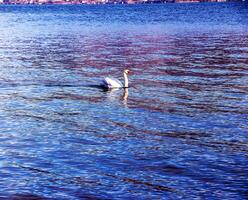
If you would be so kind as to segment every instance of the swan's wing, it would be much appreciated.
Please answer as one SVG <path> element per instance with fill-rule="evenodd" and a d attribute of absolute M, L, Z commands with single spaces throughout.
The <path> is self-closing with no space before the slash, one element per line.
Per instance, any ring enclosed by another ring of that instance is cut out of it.
<path fill-rule="evenodd" d="M 123 87 L 122 83 L 117 79 L 111 77 L 110 79 L 110 77 L 106 77 L 105 79 L 104 77 L 103 84 L 104 86 L 108 88 L 116 88 Z"/>

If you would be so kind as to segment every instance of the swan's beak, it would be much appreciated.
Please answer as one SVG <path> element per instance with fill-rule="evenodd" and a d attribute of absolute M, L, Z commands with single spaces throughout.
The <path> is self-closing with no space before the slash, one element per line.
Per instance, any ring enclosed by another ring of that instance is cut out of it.
<path fill-rule="evenodd" d="M 126 74 L 128 74 L 132 71 L 128 70 L 125 70 L 124 73 Z"/>

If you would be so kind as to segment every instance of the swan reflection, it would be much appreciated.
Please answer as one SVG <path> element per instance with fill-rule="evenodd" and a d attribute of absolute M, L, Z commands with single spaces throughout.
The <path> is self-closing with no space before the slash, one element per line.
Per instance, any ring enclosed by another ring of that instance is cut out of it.
<path fill-rule="evenodd" d="M 124 103 L 126 104 L 128 99 L 129 91 L 128 93 L 128 88 L 125 88 L 123 91 L 123 98 L 122 98 Z"/>
<path fill-rule="evenodd" d="M 111 101 L 123 101 L 125 105 L 126 103 L 127 105 L 128 97 L 129 93 L 128 88 L 123 88 L 125 89 L 121 90 L 117 88 L 114 88 L 106 91 L 105 89 L 105 91 L 107 95 L 107 99 Z M 121 93 L 119 92 L 123 91 L 122 95 L 121 97 Z"/>

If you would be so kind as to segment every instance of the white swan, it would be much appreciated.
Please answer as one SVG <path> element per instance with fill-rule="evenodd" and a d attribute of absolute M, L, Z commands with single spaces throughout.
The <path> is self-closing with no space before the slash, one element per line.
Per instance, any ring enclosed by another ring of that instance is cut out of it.
<path fill-rule="evenodd" d="M 126 71 L 125 69 L 123 73 L 124 77 L 124 85 L 117 79 L 108 77 L 104 78 L 103 82 L 102 80 L 102 85 L 103 87 L 108 89 L 117 88 L 128 88 L 128 78 L 127 76 L 130 71 L 127 68 Z"/>

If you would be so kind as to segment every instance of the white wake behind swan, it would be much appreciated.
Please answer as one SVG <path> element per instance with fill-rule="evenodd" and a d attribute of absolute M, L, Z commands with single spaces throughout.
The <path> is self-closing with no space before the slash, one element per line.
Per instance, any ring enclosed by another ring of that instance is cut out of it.
<path fill-rule="evenodd" d="M 108 89 L 119 88 L 127 88 L 129 87 L 128 82 L 128 76 L 127 76 L 130 71 L 126 69 L 126 71 L 125 69 L 123 73 L 124 79 L 124 86 L 118 79 L 107 77 L 102 80 L 102 85 L 100 86 L 104 86 L 103 87 Z"/>

